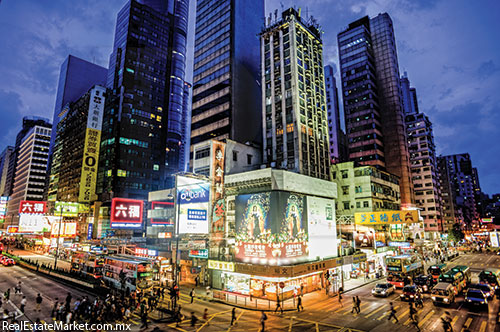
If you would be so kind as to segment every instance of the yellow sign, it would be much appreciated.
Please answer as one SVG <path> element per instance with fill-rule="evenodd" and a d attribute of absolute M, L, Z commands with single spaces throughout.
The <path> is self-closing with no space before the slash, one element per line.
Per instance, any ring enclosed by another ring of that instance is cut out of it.
<path fill-rule="evenodd" d="M 213 269 L 225 271 L 234 272 L 235 270 L 235 266 L 233 262 L 226 262 L 220 261 L 208 260 L 208 267 L 209 269 Z"/>
<path fill-rule="evenodd" d="M 86 203 L 90 202 L 94 200 L 97 177 L 99 150 L 101 139 L 101 132 L 105 98 L 104 96 L 105 88 L 100 86 L 96 86 L 92 89 L 90 97 L 86 132 L 84 149 L 80 182 L 79 195 L 79 202 Z"/>
<path fill-rule="evenodd" d="M 419 222 L 418 211 L 416 210 L 406 210 L 404 211 L 389 211 L 369 212 L 355 213 L 355 224 L 360 225 L 369 225 L 392 224 L 400 224 L 407 223 L 405 224 L 415 223 Z"/>

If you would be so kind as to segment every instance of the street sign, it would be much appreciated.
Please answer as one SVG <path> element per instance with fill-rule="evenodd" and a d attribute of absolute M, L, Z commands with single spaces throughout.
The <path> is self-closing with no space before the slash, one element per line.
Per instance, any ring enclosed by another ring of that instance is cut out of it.
<path fill-rule="evenodd" d="M 279 286 L 282 290 L 285 286 L 285 283 L 284 282 L 280 282 L 279 285 Z"/>

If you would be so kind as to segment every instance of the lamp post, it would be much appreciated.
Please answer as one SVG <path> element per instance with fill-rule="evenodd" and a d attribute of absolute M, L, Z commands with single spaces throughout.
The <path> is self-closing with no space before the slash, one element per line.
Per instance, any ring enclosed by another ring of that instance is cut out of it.
<path fill-rule="evenodd" d="M 54 271 L 57 267 L 57 263 L 58 259 L 59 249 L 60 236 L 62 221 L 63 215 L 62 217 L 63 211 L 63 206 L 61 206 L 60 213 L 60 217 L 59 224 L 58 233 L 56 241 L 56 250 L 54 264 Z"/>

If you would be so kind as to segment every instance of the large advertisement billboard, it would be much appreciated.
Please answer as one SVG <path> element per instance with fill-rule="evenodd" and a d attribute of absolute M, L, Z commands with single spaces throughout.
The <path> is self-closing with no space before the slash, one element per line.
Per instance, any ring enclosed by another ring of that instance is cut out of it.
<path fill-rule="evenodd" d="M 57 221 L 53 223 L 52 222 L 51 232 L 51 236 L 52 238 L 56 237 L 65 238 L 71 238 L 76 237 L 77 231 L 77 223 L 75 222 L 61 222 Z"/>
<path fill-rule="evenodd" d="M 9 198 L 8 196 L 0 196 L 0 223 L 2 223 L 4 222 L 7 209 L 7 205 Z"/>
<path fill-rule="evenodd" d="M 174 225 L 175 209 L 174 202 L 154 201 L 151 204 L 151 210 L 157 210 L 154 212 L 158 212 L 158 210 L 161 210 L 161 217 L 156 214 L 151 218 L 151 222 L 152 226 Z"/>
<path fill-rule="evenodd" d="M 177 176 L 176 185 L 177 193 L 178 233 L 181 234 L 207 234 L 209 230 L 209 217 L 208 219 L 210 186 L 208 180 L 183 176 Z"/>
<path fill-rule="evenodd" d="M 236 196 L 235 202 L 236 224 L 236 259 L 241 262 L 261 264 L 283 265 L 308 260 L 308 227 L 305 216 L 305 200 L 303 195 L 277 191 Z"/>
<path fill-rule="evenodd" d="M 338 249 L 337 246 L 335 214 L 335 205 L 334 200 L 321 198 L 317 197 L 307 196 L 307 212 L 308 226 L 309 248 L 309 257 L 313 259 L 320 258 L 337 256 Z"/>
<path fill-rule="evenodd" d="M 39 215 L 21 214 L 19 218 L 19 232 L 26 233 L 36 233 L 49 232 L 53 224 L 57 222 L 60 218 L 56 216 L 47 216 Z"/>
<path fill-rule="evenodd" d="M 137 229 L 142 228 L 143 206 L 144 202 L 141 200 L 130 199 L 120 198 L 113 198 L 112 201 L 111 211 L 110 226 L 112 228 Z"/>

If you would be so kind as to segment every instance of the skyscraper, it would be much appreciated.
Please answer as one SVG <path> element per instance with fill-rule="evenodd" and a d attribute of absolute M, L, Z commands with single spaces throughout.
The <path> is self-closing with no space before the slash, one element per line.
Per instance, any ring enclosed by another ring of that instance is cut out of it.
<path fill-rule="evenodd" d="M 345 133 L 342 128 L 342 123 L 344 123 L 344 118 L 341 119 L 341 114 L 339 108 L 339 102 L 338 91 L 334 74 L 333 68 L 330 64 L 324 67 L 325 79 L 325 87 L 327 107 L 329 140 L 330 152 L 330 158 L 333 164 L 334 163 L 342 162 L 347 160 L 347 145 Z"/>
<path fill-rule="evenodd" d="M 446 232 L 447 230 L 443 225 L 443 221 L 441 201 L 441 193 L 435 149 L 433 130 L 431 121 L 425 114 L 418 111 L 418 102 L 416 96 L 416 89 L 411 87 L 405 72 L 405 76 L 401 78 L 401 84 L 403 99 L 403 107 L 405 111 L 405 119 L 408 141 L 408 147 L 410 155 L 412 182 L 414 186 L 416 206 L 420 208 L 421 214 L 424 220 L 424 228 L 426 233 L 426 237 L 433 238 L 438 236 L 437 232 Z"/>
<path fill-rule="evenodd" d="M 261 33 L 261 45 L 262 89 L 263 93 L 262 108 L 264 138 L 264 162 L 272 166 L 323 179 L 330 180 L 330 162 L 326 103 L 323 66 L 323 47 L 319 28 L 312 19 L 304 21 L 295 9 L 291 8 L 284 11 L 280 20 L 269 21 Z"/>
<path fill-rule="evenodd" d="M 262 138 L 260 105 L 261 93 L 259 85 L 259 40 L 257 36 L 262 26 L 264 14 L 264 0 L 249 1 L 227 0 L 220 1 L 206 0 L 197 1 L 194 60 L 192 112 L 191 127 L 191 145 L 211 139 L 221 140 L 228 138 L 241 143 L 250 142 L 261 142 Z"/>
<path fill-rule="evenodd" d="M 109 200 L 112 196 L 145 199 L 148 192 L 173 186 L 173 174 L 181 169 L 180 160 L 181 146 L 183 142 L 182 131 L 184 82 L 189 0 L 170 0 L 166 1 L 150 0 L 131 0 L 118 12 L 113 51 L 110 57 L 107 86 L 112 89 L 114 95 L 107 101 L 103 126 L 98 185 L 98 192 L 103 194 L 103 200 Z"/>
<path fill-rule="evenodd" d="M 23 128 L 18 135 L 16 141 L 16 161 L 14 177 L 10 199 L 8 203 L 8 215 L 17 214 L 21 200 L 30 200 L 39 201 L 43 200 L 47 173 L 49 149 L 52 125 L 48 119 L 38 118 L 23 118 Z"/>
<path fill-rule="evenodd" d="M 4 193 L 7 181 L 7 177 L 10 160 L 14 155 L 14 147 L 12 146 L 7 146 L 4 150 L 0 155 L 0 196 L 4 196 Z"/>
<path fill-rule="evenodd" d="M 386 12 L 373 18 L 364 17 L 350 24 L 347 29 L 338 34 L 339 53 L 347 134 L 349 142 L 349 158 L 363 164 L 374 165 L 400 177 L 402 207 L 410 205 L 414 202 L 413 188 L 410 178 L 409 158 L 404 119 L 396 45 L 392 20 Z"/>
<path fill-rule="evenodd" d="M 189 170 L 189 166 L 190 136 L 191 112 L 191 90 L 192 86 L 189 82 L 184 82 L 183 103 L 183 108 L 182 129 L 182 136 L 183 140 L 181 145 L 180 158 L 180 170 L 186 172 Z"/>

